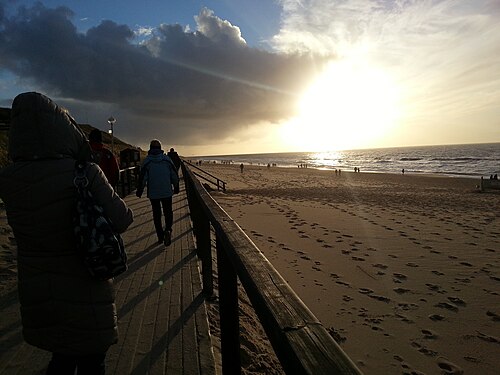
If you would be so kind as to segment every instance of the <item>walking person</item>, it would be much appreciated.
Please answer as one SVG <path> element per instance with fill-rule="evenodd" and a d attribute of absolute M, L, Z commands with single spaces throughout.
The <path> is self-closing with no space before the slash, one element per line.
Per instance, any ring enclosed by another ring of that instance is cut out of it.
<path fill-rule="evenodd" d="M 172 200 L 173 194 L 179 193 L 179 180 L 175 166 L 170 158 L 164 152 L 161 148 L 161 144 L 159 140 L 155 139 L 150 142 L 150 149 L 142 165 L 136 195 L 141 198 L 145 186 L 147 186 L 147 196 L 150 200 L 153 214 L 153 219 L 159 243 L 163 242 L 165 246 L 171 245 L 171 239 L 173 219 Z M 162 225 L 162 212 L 165 219 L 165 229 Z"/>
<path fill-rule="evenodd" d="M 76 161 L 91 161 L 91 149 L 85 135 L 68 113 L 43 94 L 31 92 L 18 95 L 13 101 L 9 137 L 9 155 L 13 162 L 0 171 L 0 197 L 4 202 L 8 220 L 17 242 L 18 288 L 24 339 L 27 343 L 53 353 L 47 371 L 47 375 L 86 375 L 90 374 L 103 375 L 105 371 L 105 357 L 108 349 L 118 338 L 113 280 L 101 281 L 91 276 L 77 251 L 72 218 L 76 206 L 75 167 Z M 116 232 L 124 232 L 133 220 L 132 212 L 116 194 L 100 168 L 95 163 L 89 163 L 87 170 L 88 189 L 111 221 Z"/>
<path fill-rule="evenodd" d="M 102 136 L 102 132 L 98 129 L 93 129 L 89 135 L 89 142 L 93 152 L 94 162 L 99 165 L 108 180 L 109 184 L 115 188 L 117 184 L 119 179 L 119 168 L 118 163 L 115 157 L 112 152 L 103 145 Z"/>
<path fill-rule="evenodd" d="M 180 168 L 181 162 L 180 158 L 178 154 L 174 149 L 175 148 L 170 148 L 169 153 L 168 151 L 167 155 L 172 161 L 173 162 L 177 172 L 178 173 Z"/>

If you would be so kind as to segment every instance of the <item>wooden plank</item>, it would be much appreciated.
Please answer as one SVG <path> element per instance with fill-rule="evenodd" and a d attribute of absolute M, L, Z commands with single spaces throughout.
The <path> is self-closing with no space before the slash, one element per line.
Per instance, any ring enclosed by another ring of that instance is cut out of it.
<path fill-rule="evenodd" d="M 120 291 L 117 295 L 117 306 L 119 314 L 119 328 L 120 336 L 117 355 L 113 357 L 113 351 L 108 355 L 109 361 L 114 363 L 114 372 L 118 374 L 132 371 L 133 361 L 138 361 L 135 357 L 143 316 L 146 310 L 147 302 L 142 301 L 148 296 L 146 288 L 151 282 L 151 263 L 155 263 L 159 253 L 160 245 L 156 245 L 156 238 L 152 221 L 149 201 L 143 200 L 145 204 L 141 204 L 139 210 L 135 209 L 138 198 L 134 198 L 132 205 L 137 219 L 137 224 L 123 236 L 129 252 L 129 269 L 120 281 Z"/>
<path fill-rule="evenodd" d="M 106 360 L 107 374 L 167 374 L 204 374 L 215 375 L 215 364 L 209 336 L 206 310 L 202 294 L 199 270 L 185 190 L 181 187 L 181 194 L 174 197 L 174 236 L 172 246 L 166 249 L 162 244 L 157 244 L 149 200 L 145 198 L 127 197 L 126 202 L 134 211 L 135 221 L 123 236 L 129 259 L 129 270 L 115 280 L 117 310 L 119 319 L 119 343 L 110 347 Z M 50 357 L 49 353 L 27 345 L 22 339 L 17 295 L 14 291 L 0 300 L 0 374 L 40 375 L 45 372 Z"/>
<path fill-rule="evenodd" d="M 167 374 L 178 374 L 182 373 L 182 334 L 181 332 L 182 328 L 181 313 L 182 315 L 181 304 L 181 290 L 182 284 L 181 280 L 182 276 L 182 272 L 176 272 L 172 277 L 172 285 L 170 299 L 170 308 L 167 345 L 168 345 L 167 354 Z M 171 249 L 174 255 L 174 265 L 180 266 L 182 259 L 182 254 L 178 245 Z"/>
<path fill-rule="evenodd" d="M 167 345 L 167 337 L 169 317 L 171 286 L 171 278 L 163 272 L 158 276 L 159 293 L 160 291 L 158 303 L 156 308 L 157 316 L 153 338 L 152 348 L 150 353 L 151 357 L 151 366 L 149 372 L 151 374 L 164 374 L 165 372 L 167 357 L 166 349 Z M 173 263 L 173 253 L 166 251 L 164 257 L 163 271 L 170 268 Z"/>

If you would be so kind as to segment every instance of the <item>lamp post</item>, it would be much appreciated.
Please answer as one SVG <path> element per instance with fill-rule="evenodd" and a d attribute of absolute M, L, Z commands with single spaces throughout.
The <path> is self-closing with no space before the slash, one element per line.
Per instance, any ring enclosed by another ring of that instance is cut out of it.
<path fill-rule="evenodd" d="M 111 151 L 114 156 L 114 136 L 113 127 L 116 120 L 113 116 L 112 116 L 108 118 L 107 122 L 109 123 L 110 127 L 109 133 L 111 136 Z"/>

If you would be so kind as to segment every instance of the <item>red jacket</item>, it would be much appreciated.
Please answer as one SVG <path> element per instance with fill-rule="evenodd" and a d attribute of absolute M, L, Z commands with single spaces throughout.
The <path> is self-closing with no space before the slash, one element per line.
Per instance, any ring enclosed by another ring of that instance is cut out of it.
<path fill-rule="evenodd" d="M 109 183 L 114 187 L 117 185 L 119 178 L 119 167 L 116 159 L 112 152 L 99 143 L 90 142 L 91 147 L 93 151 L 94 158 L 94 162 L 99 165 L 106 177 Z"/>

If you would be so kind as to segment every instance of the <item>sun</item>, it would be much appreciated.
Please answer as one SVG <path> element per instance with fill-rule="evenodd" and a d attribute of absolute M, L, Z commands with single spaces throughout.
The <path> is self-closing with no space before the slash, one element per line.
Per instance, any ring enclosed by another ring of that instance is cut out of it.
<path fill-rule="evenodd" d="M 399 115 L 398 106 L 399 93 L 397 86 L 388 74 L 382 70 L 364 63 L 348 61 L 330 62 L 326 68 L 310 86 L 303 95 L 298 105 L 298 115 L 283 126 L 281 130 L 283 141 L 295 149 L 313 151 L 336 150 L 353 148 L 376 147 L 379 140 L 385 136 L 395 124 Z"/>

